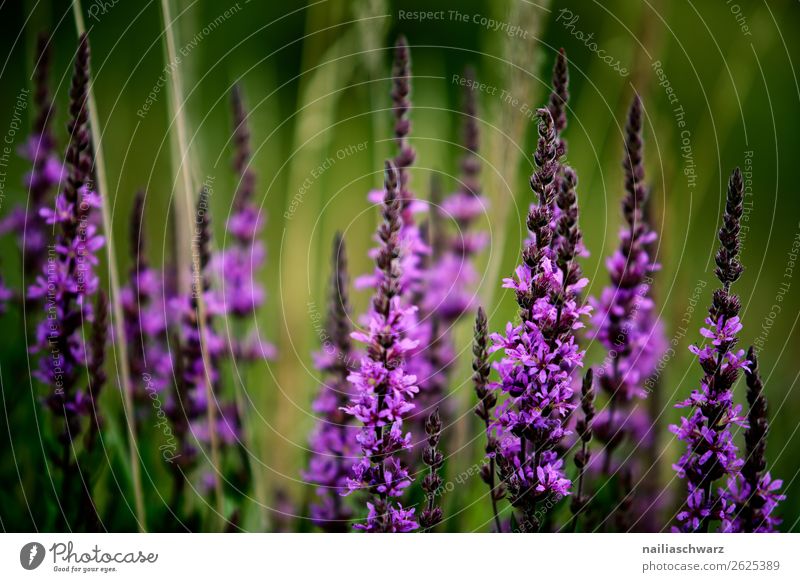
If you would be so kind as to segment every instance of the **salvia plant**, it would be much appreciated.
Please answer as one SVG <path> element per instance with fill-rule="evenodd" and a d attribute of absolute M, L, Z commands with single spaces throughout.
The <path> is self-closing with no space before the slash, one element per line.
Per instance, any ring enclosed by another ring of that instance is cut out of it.
<path fill-rule="evenodd" d="M 78 42 L 69 94 L 67 134 L 63 153 L 58 149 L 49 79 L 51 45 L 42 35 L 36 49 L 31 132 L 18 153 L 26 165 L 27 206 L 14 208 L 0 223 L 0 232 L 14 234 L 23 264 L 21 293 L 0 278 L 0 316 L 15 307 L 33 314 L 30 347 L 53 435 L 47 449 L 61 500 L 56 528 L 80 531 L 102 531 L 105 441 L 119 442 L 117 409 L 106 404 L 118 388 L 109 375 L 115 343 L 125 341 L 130 375 L 132 435 L 145 429 L 155 413 L 160 439 L 157 450 L 141 452 L 144 463 L 158 456 L 171 479 L 171 491 L 157 492 L 170 508 L 154 526 L 166 530 L 199 529 L 209 524 L 208 507 L 226 520 L 225 532 L 254 527 L 283 531 L 435 532 L 457 527 L 461 504 L 472 489 L 452 490 L 462 467 L 454 425 L 473 423 L 483 458 L 468 474 L 478 476 L 487 529 L 494 532 L 592 531 L 771 532 L 779 530 L 783 481 L 772 476 L 767 456 L 768 406 L 757 351 L 739 349 L 742 305 L 733 288 L 744 272 L 740 257 L 745 184 L 738 168 L 730 177 L 716 256 L 716 288 L 698 343 L 689 348 L 703 373 L 691 393 L 677 404 L 683 417 L 669 429 L 685 448 L 673 467 L 682 492 L 674 504 L 667 493 L 650 500 L 653 443 L 662 428 L 653 403 L 656 371 L 668 344 L 654 289 L 658 249 L 645 173 L 644 103 L 633 97 L 624 126 L 622 224 L 605 265 L 608 278 L 598 295 L 587 297 L 581 263 L 590 255 L 581 230 L 578 172 L 568 159 L 569 70 L 566 52 L 556 54 L 547 104 L 537 110 L 530 197 L 520 197 L 527 213 L 517 267 L 501 284 L 517 303 L 513 321 L 490 322 L 495 311 L 479 306 L 478 264 L 490 241 L 480 224 L 495 193 L 483 190 L 478 83 L 474 70 L 465 72 L 459 164 L 453 191 L 436 179 L 425 201 L 411 180 L 417 154 L 411 140 L 411 50 L 403 36 L 395 43 L 390 83 L 392 154 L 382 170 L 383 187 L 367 197 L 381 211 L 373 248 L 366 253 L 375 268 L 351 284 L 370 293 L 366 314 L 355 314 L 344 235 L 333 238 L 324 329 L 312 362 L 319 381 L 301 478 L 309 485 L 302 501 L 277 486 L 256 487 L 245 396 L 252 378 L 237 368 L 274 359 L 278 349 L 262 337 L 257 324 L 266 300 L 265 218 L 258 192 L 248 113 L 240 86 L 231 95 L 234 188 L 225 199 L 230 213 L 212 230 L 212 179 L 196 195 L 191 241 L 177 241 L 172 258 L 154 262 L 145 227 L 150 190 L 137 192 L 130 215 L 127 280 L 118 293 L 100 284 L 106 240 L 99 218 L 108 193 L 97 190 L 95 176 L 101 156 L 90 127 L 90 49 L 85 33 Z M 474 319 L 471 363 L 457 349 L 462 319 Z M 457 394 L 470 365 L 474 418 Z M 247 520 L 250 492 L 257 493 L 264 521 Z M 178 266 L 179 244 L 192 244 L 191 271 Z M 121 312 L 121 332 L 108 325 Z M 593 342 L 600 358 L 586 356 Z"/>

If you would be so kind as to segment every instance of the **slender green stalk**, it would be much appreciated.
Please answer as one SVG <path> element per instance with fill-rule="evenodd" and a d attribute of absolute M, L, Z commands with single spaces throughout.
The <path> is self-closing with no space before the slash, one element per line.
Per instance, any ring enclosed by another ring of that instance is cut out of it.
<path fill-rule="evenodd" d="M 183 184 L 183 211 L 179 212 L 176 220 L 178 231 L 178 254 L 182 255 L 183 244 L 189 242 L 193 245 L 197 244 L 188 234 L 191 221 L 191 210 L 194 206 L 194 191 L 189 161 L 188 134 L 185 115 L 181 102 L 183 93 L 180 70 L 177 66 L 170 74 L 170 107 L 177 133 L 177 147 Z M 224 526 L 223 496 L 219 447 L 216 413 L 217 402 L 213 390 L 207 343 L 207 318 L 205 300 L 202 293 L 198 293 L 197 302 L 199 336 L 204 372 L 206 379 L 205 385 L 207 406 L 206 410 L 209 434 L 211 462 L 213 466 L 213 472 L 216 507 L 220 529 Z M 178 63 L 174 30 L 175 23 L 172 18 L 168 0 L 161 1 L 167 56 L 170 63 Z M 188 272 L 181 273 L 178 280 L 185 279 Z"/>
<path fill-rule="evenodd" d="M 98 191 L 106 198 L 101 206 L 103 226 L 106 236 L 106 244 L 111 295 L 110 299 L 113 310 L 113 322 L 117 349 L 119 350 L 119 377 L 123 395 L 126 423 L 129 435 L 129 457 L 134 495 L 136 515 L 139 531 L 146 531 L 146 514 L 141 479 L 138 446 L 133 412 L 134 408 L 132 394 L 127 342 L 123 324 L 124 318 L 120 296 L 119 277 L 114 248 L 114 241 L 108 196 L 109 192 L 107 187 L 106 170 L 100 137 L 101 133 L 98 112 L 93 90 L 95 82 L 91 81 L 88 88 L 88 102 Z M 80 0 L 74 0 L 72 5 L 78 37 L 86 31 Z"/>

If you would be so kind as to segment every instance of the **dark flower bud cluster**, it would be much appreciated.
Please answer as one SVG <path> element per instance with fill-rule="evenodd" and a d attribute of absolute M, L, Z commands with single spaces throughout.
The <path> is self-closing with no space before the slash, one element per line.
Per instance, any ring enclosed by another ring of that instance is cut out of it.
<path fill-rule="evenodd" d="M 759 370 L 757 356 L 754 349 L 750 346 L 747 356 L 750 365 L 745 371 L 747 387 L 747 399 L 749 407 L 745 437 L 746 446 L 744 463 L 740 474 L 729 479 L 726 495 L 730 497 L 739 509 L 738 514 L 734 520 L 734 530 L 751 533 L 766 533 L 775 532 L 781 521 L 774 513 L 780 501 L 786 497 L 778 492 L 784 483 L 779 479 L 774 479 L 766 469 L 766 439 L 769 428 L 766 396 L 763 392 L 764 387 Z"/>
<path fill-rule="evenodd" d="M 410 98 L 411 86 L 411 65 L 410 52 L 406 38 L 400 35 L 396 43 L 392 75 L 393 79 L 393 86 L 391 95 L 393 104 L 393 112 L 395 120 L 394 131 L 395 138 L 398 148 L 398 152 L 393 161 L 397 170 L 399 193 L 404 214 L 413 201 L 413 195 L 408 192 L 408 174 L 407 170 L 414 162 L 416 155 L 415 150 L 410 146 L 408 139 L 411 129 L 411 122 L 409 115 L 411 104 Z"/>
<path fill-rule="evenodd" d="M 552 91 L 550 94 L 547 107 L 553 120 L 555 129 L 559 136 L 557 147 L 557 157 L 560 158 L 566 155 L 567 149 L 566 143 L 561 135 L 567 126 L 567 119 L 566 110 L 570 96 L 569 91 L 569 76 L 567 60 L 565 50 L 561 48 L 556 58 L 553 69 L 552 78 Z"/>
<path fill-rule="evenodd" d="M 427 419 L 425 427 L 427 438 L 427 445 L 423 452 L 423 461 L 429 468 L 428 474 L 423 478 L 422 486 L 426 499 L 426 505 L 420 515 L 420 526 L 424 529 L 430 531 L 441 522 L 443 516 L 441 507 L 437 503 L 437 494 L 441 491 L 442 483 L 440 472 L 444 462 L 444 455 L 438 448 L 442 430 L 442 422 L 437 408 Z"/>
<path fill-rule="evenodd" d="M 592 438 L 592 423 L 596 414 L 594 403 L 595 399 L 594 380 L 593 370 L 589 368 L 583 378 L 581 393 L 581 411 L 582 415 L 576 422 L 575 431 L 580 441 L 580 450 L 574 455 L 574 463 L 578 470 L 577 490 L 570 503 L 570 509 L 573 515 L 572 522 L 572 532 L 576 529 L 579 516 L 586 506 L 588 499 L 583 490 L 585 468 L 589 463 L 591 456 L 589 445 Z"/>
<path fill-rule="evenodd" d="M 497 453 L 498 445 L 496 438 L 492 434 L 491 425 L 494 409 L 497 403 L 497 396 L 495 392 L 489 385 L 489 379 L 491 368 L 489 361 L 488 342 L 488 321 L 484 309 L 479 307 L 477 313 L 474 327 L 472 377 L 478 402 L 475 408 L 475 414 L 484 422 L 486 441 L 485 451 L 488 462 L 482 466 L 480 475 L 483 481 L 488 485 L 495 523 L 496 531 L 501 533 L 502 529 L 498 511 L 498 501 L 505 496 L 505 490 L 502 484 L 497 485 L 495 476 L 496 470 L 495 458 Z"/>

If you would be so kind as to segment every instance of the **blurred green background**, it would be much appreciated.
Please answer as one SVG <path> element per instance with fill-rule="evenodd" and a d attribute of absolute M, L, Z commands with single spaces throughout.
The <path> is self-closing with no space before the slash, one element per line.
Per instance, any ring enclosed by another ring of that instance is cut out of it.
<path fill-rule="evenodd" d="M 701 376 L 686 347 L 695 341 L 714 287 L 713 256 L 727 178 L 734 165 L 752 165 L 752 195 L 748 195 L 743 260 L 747 270 L 737 286 L 743 305 L 743 345 L 763 339 L 760 361 L 772 415 L 767 459 L 773 474 L 785 480 L 784 529 L 797 530 L 800 513 L 798 372 L 800 280 L 792 280 L 789 250 L 800 229 L 800 191 L 793 170 L 800 148 L 797 114 L 800 96 L 795 60 L 800 56 L 800 5 L 792 1 L 749 2 L 631 1 L 575 2 L 477 1 L 351 1 L 287 2 L 171 1 L 189 143 L 189 165 L 194 186 L 214 177 L 213 213 L 218 226 L 228 217 L 235 178 L 231 169 L 229 94 L 233 82 L 241 83 L 249 107 L 259 199 L 269 219 L 264 235 L 269 254 L 264 280 L 269 298 L 257 321 L 264 337 L 278 345 L 278 360 L 241 372 L 250 406 L 248 421 L 260 482 L 243 525 L 258 528 L 259 504 L 271 505 L 276 491 L 285 491 L 297 508 L 308 493 L 299 475 L 307 457 L 306 436 L 314 421 L 308 406 L 319 384 L 309 356 L 319 342 L 311 314 L 324 307 L 330 242 L 336 229 L 346 233 L 353 275 L 370 269 L 367 253 L 378 215 L 364 196 L 381 182 L 382 160 L 395 152 L 390 139 L 389 80 L 391 47 L 398 33 L 406 34 L 413 51 L 413 144 L 418 153 L 411 180 L 420 197 L 426 197 L 431 174 L 441 174 L 447 191 L 454 189 L 458 172 L 461 90 L 453 77 L 472 64 L 486 89 L 479 96 L 485 188 L 492 208 L 482 226 L 490 230 L 491 246 L 479 264 L 484 277 L 479 291 L 495 331 L 515 316 L 514 296 L 500 289 L 500 278 L 513 270 L 525 232 L 523 217 L 532 198 L 527 184 L 536 127 L 527 112 L 545 102 L 555 52 L 564 46 L 570 61 L 569 162 L 578 170 L 582 228 L 591 256 L 582 263 L 595 295 L 607 282 L 603 261 L 615 248 L 622 188 L 621 164 L 624 115 L 634 91 L 642 95 L 646 111 L 646 157 L 662 273 L 656 279 L 658 308 L 677 347 L 661 379 L 659 398 L 666 424 L 677 417 L 670 403 L 687 396 Z M 128 222 L 134 190 L 147 188 L 146 225 L 150 260 L 158 266 L 171 259 L 173 226 L 169 222 L 183 183 L 173 153 L 174 120 L 169 105 L 161 4 L 153 1 L 85 2 L 83 8 L 92 45 L 94 88 L 101 124 L 100 145 L 105 152 L 117 258 L 122 274 L 129 268 Z M 39 434 L 48 434 L 48 417 L 36 408 L 20 313 L 12 310 L 0 319 L 2 410 L 0 426 L 0 527 L 11 531 L 47 527 L 54 509 L 42 500 L 52 495 Z M 8 130 L 19 90 L 29 87 L 36 33 L 45 29 L 53 36 L 58 138 L 63 146 L 67 90 L 77 36 L 70 1 L 26 1 L 1 4 L 0 133 Z M 453 479 L 480 459 L 480 439 L 471 421 L 472 388 L 468 380 L 469 322 L 456 333 L 463 358 L 450 390 L 462 416 L 451 430 L 459 450 L 448 452 L 448 479 Z M 105 442 L 109 465 L 104 484 L 109 529 L 134 529 L 124 435 L 117 414 Z M 451 495 L 447 530 L 485 530 L 490 508 L 477 478 Z M 157 435 L 142 433 L 145 496 L 150 515 L 164 515 L 168 476 L 148 446 Z M 24 199 L 21 181 L 26 165 L 15 158 L 7 168 L 0 217 Z M 20 288 L 20 260 L 10 236 L 0 242 L 0 266 L 9 286 Z M 670 467 L 681 451 L 664 426 L 663 486 L 680 487 Z M 162 76 L 167 82 L 146 112 L 142 109 Z M 120 411 L 119 395 L 109 389 L 105 406 Z M 437 19 L 419 19 L 413 11 L 443 11 Z M 598 346 L 589 346 L 590 365 L 603 359 Z M 364 312 L 367 296 L 355 294 L 356 313 Z M 691 297 L 700 281 L 706 283 L 695 306 Z M 781 303 L 776 298 L 783 282 L 791 284 Z M 216 245 L 226 244 L 223 231 L 216 231 Z M 743 402 L 744 382 L 736 387 Z"/>

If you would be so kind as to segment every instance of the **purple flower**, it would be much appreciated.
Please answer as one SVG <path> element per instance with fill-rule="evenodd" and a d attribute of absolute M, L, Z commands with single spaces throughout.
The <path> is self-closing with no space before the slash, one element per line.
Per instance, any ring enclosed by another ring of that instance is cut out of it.
<path fill-rule="evenodd" d="M 121 296 L 124 318 L 124 328 L 129 347 L 129 357 L 131 374 L 134 381 L 133 390 L 137 422 L 150 413 L 152 407 L 150 394 L 163 392 L 171 383 L 174 371 L 172 359 L 167 344 L 167 292 L 160 274 L 148 264 L 145 252 L 145 242 L 143 230 L 145 194 L 141 191 L 136 194 L 130 225 L 130 245 L 133 263 L 128 284 L 121 289 Z"/>
<path fill-rule="evenodd" d="M 46 209 L 53 191 L 66 177 L 65 169 L 55 150 L 55 141 L 52 131 L 52 121 L 54 117 L 54 108 L 48 86 L 51 60 L 51 53 L 48 35 L 42 33 L 38 39 L 35 62 L 36 66 L 34 74 L 34 116 L 32 132 L 17 152 L 32 166 L 24 180 L 28 202 L 27 207 L 19 206 L 15 207 L 4 220 L 0 221 L 0 234 L 11 231 L 16 233 L 18 245 L 22 252 L 25 274 L 30 275 L 40 272 L 47 257 L 47 245 L 53 233 L 39 212 Z"/>
<path fill-rule="evenodd" d="M 738 259 L 740 223 L 743 210 L 743 183 L 741 173 L 737 167 L 730 179 L 723 225 L 719 232 L 720 247 L 716 256 L 716 274 L 723 286 L 715 291 L 706 324 L 700 334 L 712 341 L 701 348 L 694 345 L 691 349 L 704 372 L 699 389 L 694 390 L 687 400 L 678 403 L 677 407 L 692 407 L 688 415 L 681 418 L 680 425 L 670 426 L 671 431 L 686 444 L 686 451 L 674 466 L 679 477 L 686 480 L 688 493 L 684 509 L 678 516 L 680 531 L 707 531 L 712 521 L 719 521 L 718 531 L 738 531 L 741 522 L 735 517 L 741 500 L 725 490 L 714 491 L 714 483 L 725 478 L 731 490 L 744 464 L 733 441 L 732 428 L 746 425 L 739 406 L 733 404 L 733 387 L 741 370 L 751 374 L 750 363 L 743 351 L 733 352 L 737 336 L 742 327 L 738 316 L 740 308 L 739 298 L 729 288 L 740 276 L 743 269 Z"/>
<path fill-rule="evenodd" d="M 189 296 L 175 297 L 170 300 L 169 309 L 181 327 L 180 342 L 180 351 L 175 364 L 178 373 L 175 398 L 168 403 L 167 410 L 179 448 L 178 462 L 173 465 L 175 471 L 184 472 L 195 467 L 197 457 L 197 448 L 194 441 L 211 441 L 211 426 L 218 437 L 228 433 L 236 437 L 228 440 L 238 442 L 239 419 L 236 414 L 218 416 L 213 426 L 208 423 L 209 406 L 216 407 L 215 413 L 226 408 L 225 403 L 220 402 L 216 392 L 219 378 L 219 361 L 224 349 L 223 341 L 214 331 L 215 312 L 210 305 L 212 294 L 209 274 L 211 259 L 211 237 L 210 214 L 207 208 L 209 192 L 203 187 L 197 205 L 198 210 L 194 236 L 194 260 L 192 276 L 192 290 Z M 175 480 L 176 492 L 183 485 L 183 477 Z M 213 396 L 216 402 L 209 402 L 209 393 Z"/>
<path fill-rule="evenodd" d="M 428 289 L 423 306 L 426 312 L 438 318 L 447 329 L 465 313 L 473 310 L 477 275 L 473 262 L 474 255 L 481 251 L 488 240 L 485 233 L 472 231 L 476 221 L 487 209 L 487 203 L 481 191 L 480 176 L 479 137 L 476 94 L 472 87 L 475 83 L 467 83 L 464 102 L 464 155 L 461 162 L 460 189 L 441 202 L 441 208 L 432 208 L 431 213 L 440 213 L 440 219 L 434 222 L 434 229 L 442 231 L 445 226 L 437 223 L 444 221 L 453 222 L 456 228 L 456 233 L 433 232 L 434 263 L 428 274 Z M 474 81 L 474 70 L 468 68 L 464 77 Z"/>
<path fill-rule="evenodd" d="M 230 314 L 236 320 L 246 323 L 248 319 L 254 319 L 257 311 L 263 304 L 266 296 L 264 288 L 258 281 L 260 272 L 266 260 L 266 251 L 262 242 L 258 238 L 265 224 L 260 211 L 254 201 L 255 175 L 251 167 L 250 135 L 247 123 L 247 115 L 239 87 L 235 86 L 232 95 L 235 152 L 233 165 L 239 180 L 233 203 L 234 209 L 227 222 L 227 229 L 233 240 L 227 248 L 215 254 L 210 268 L 220 283 L 220 289 L 213 292 L 208 305 L 220 314 Z M 231 351 L 234 357 L 252 360 L 273 358 L 276 351 L 272 345 L 256 336 L 244 341 L 229 337 Z"/>
<path fill-rule="evenodd" d="M 597 372 L 600 386 L 608 395 L 609 403 L 595 421 L 596 435 L 604 444 L 605 456 L 602 473 L 608 476 L 617 471 L 630 472 L 631 455 L 621 455 L 617 462 L 613 453 L 626 442 L 641 451 L 647 444 L 641 440 L 650 432 L 652 423 L 643 407 L 636 404 L 648 396 L 644 383 L 654 374 L 658 361 L 666 348 L 663 326 L 656 316 L 651 295 L 652 276 L 660 267 L 650 256 L 649 248 L 658 238 L 645 219 L 645 207 L 649 193 L 646 185 L 643 158 L 642 107 L 640 99 L 636 95 L 629 110 L 626 128 L 625 155 L 623 161 L 626 194 L 623 199 L 622 209 L 625 222 L 619 234 L 619 248 L 605 261 L 611 283 L 604 288 L 599 298 L 590 298 L 594 311 L 588 338 L 599 341 L 608 354 Z"/>
<path fill-rule="evenodd" d="M 347 259 L 343 238 L 337 232 L 333 247 L 331 285 L 326 325 L 326 339 L 315 359 L 316 368 L 322 373 L 319 393 L 311 407 L 318 417 L 316 425 L 309 439 L 311 454 L 308 466 L 302 476 L 315 486 L 315 497 L 310 506 L 311 517 L 315 524 L 323 530 L 331 532 L 341 532 L 346 530 L 348 521 L 352 519 L 354 513 L 341 496 L 349 491 L 348 482 L 353 462 L 359 451 L 356 427 L 351 423 L 353 416 L 346 414 L 344 410 L 353 394 L 348 380 L 350 368 L 358 359 L 351 341 L 351 312 L 348 289 Z M 371 415 L 364 416 L 354 415 L 359 421 L 364 422 L 363 418 L 372 419 Z"/>
<path fill-rule="evenodd" d="M 500 442 L 497 460 L 500 478 L 507 484 L 510 502 L 522 512 L 524 520 L 536 529 L 541 527 L 535 512 L 537 503 L 549 497 L 560 498 L 571 493 L 571 482 L 566 477 L 556 448 L 568 433 L 566 422 L 574 407 L 572 386 L 575 370 L 583 365 L 584 352 L 577 347 L 573 331 L 582 325 L 581 319 L 590 313 L 591 307 L 578 305 L 576 292 L 585 285 L 575 261 L 580 236 L 577 227 L 577 205 L 574 213 L 563 213 L 558 222 L 560 231 L 566 234 L 556 252 L 551 246 L 553 234 L 551 229 L 557 169 L 557 140 L 552 117 L 547 109 L 538 111 L 540 117 L 538 146 L 534 155 L 537 169 L 530 180 L 539 203 L 531 207 L 527 222 L 530 232 L 515 279 L 506 279 L 503 286 L 514 290 L 520 309 L 520 325 L 507 324 L 505 334 L 493 334 L 494 351 L 503 351 L 503 358 L 494 365 L 500 377 L 495 388 L 509 396 L 496 410 L 494 425 Z M 566 187 L 574 188 L 574 180 L 570 178 Z"/>
<path fill-rule="evenodd" d="M 99 387 L 98 375 L 103 355 L 85 344 L 83 325 L 96 321 L 92 301 L 98 290 L 99 283 L 95 270 L 98 261 L 96 253 L 104 244 L 103 237 L 96 233 L 93 214 L 99 199 L 87 189 L 92 165 L 88 114 L 89 50 L 88 39 L 85 34 L 80 37 L 70 93 L 70 121 L 68 127 L 71 138 L 66 155 L 69 173 L 63 189 L 57 196 L 56 207 L 65 211 L 53 223 L 56 233 L 55 244 L 48 247 L 41 274 L 30 287 L 29 296 L 43 303 L 44 317 L 37 326 L 35 343 L 30 350 L 39 355 L 38 370 L 33 374 L 48 386 L 47 403 L 55 417 L 64 421 L 64 429 L 58 436 L 63 449 L 58 465 L 63 473 L 64 491 L 70 491 L 75 474 L 73 459 L 73 444 L 86 427 L 84 421 L 95 407 L 94 396 L 78 384 L 85 368 Z"/>
<path fill-rule="evenodd" d="M 344 411 L 356 418 L 363 426 L 357 437 L 363 455 L 353 466 L 348 486 L 351 491 L 364 490 L 371 496 L 366 523 L 355 527 L 371 532 L 406 532 L 419 527 L 413 517 L 414 511 L 404 509 L 397 499 L 412 481 L 400 455 L 411 447 L 410 434 L 403 434 L 403 420 L 413 408 L 412 398 L 418 390 L 415 384 L 416 377 L 405 372 L 406 359 L 417 343 L 407 338 L 406 321 L 416 310 L 402 306 L 400 294 L 402 273 L 401 220 L 402 200 L 399 195 L 398 174 L 392 162 L 387 162 L 382 224 L 377 231 L 381 243 L 376 256 L 379 278 L 370 308 L 368 332 L 353 333 L 353 338 L 366 344 L 366 355 L 362 358 L 360 369 L 347 376 L 354 392 L 350 405 L 343 407 Z"/>

